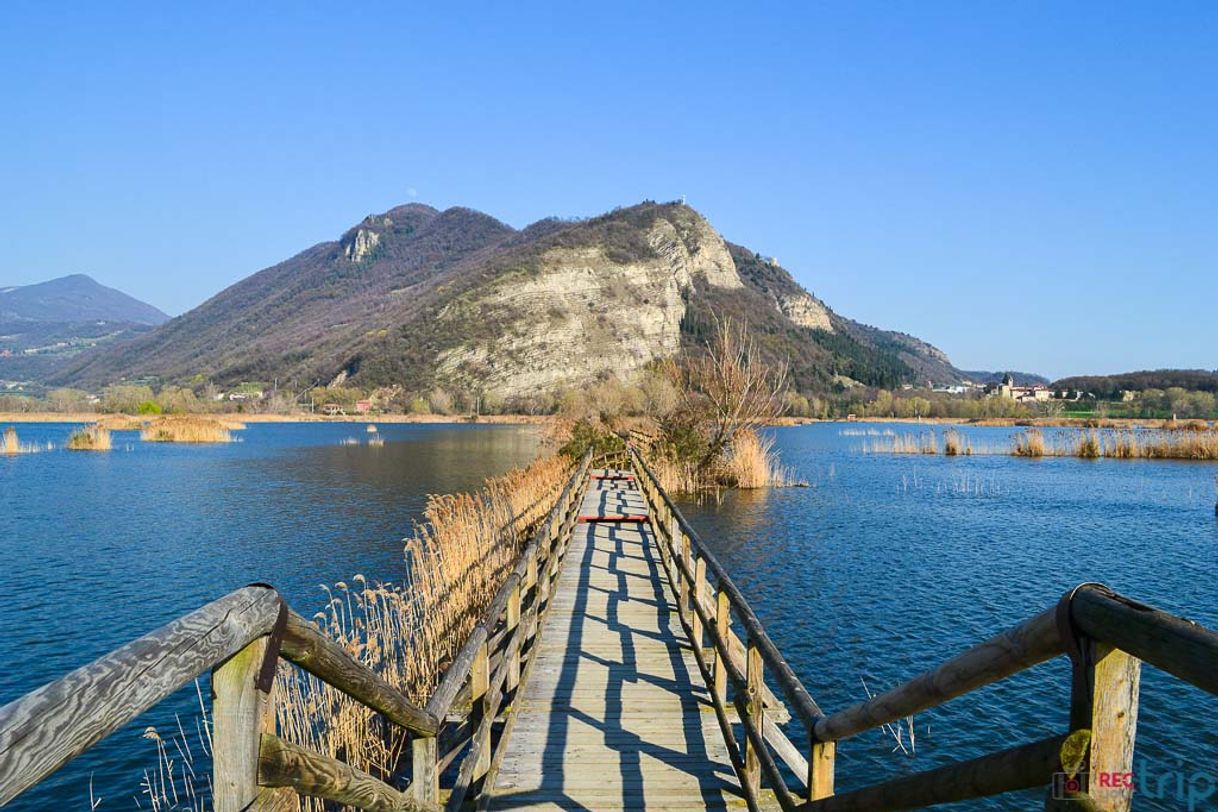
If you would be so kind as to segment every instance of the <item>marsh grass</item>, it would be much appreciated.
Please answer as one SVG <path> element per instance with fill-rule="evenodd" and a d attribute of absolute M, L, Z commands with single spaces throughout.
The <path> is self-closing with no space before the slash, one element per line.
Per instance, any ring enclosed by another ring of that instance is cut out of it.
<path fill-rule="evenodd" d="M 912 433 L 896 434 L 889 436 L 881 436 L 880 439 L 868 440 L 863 447 L 864 453 L 917 454 L 933 455 L 938 453 L 938 443 L 936 433 L 932 430 L 916 434 Z"/>
<path fill-rule="evenodd" d="M 184 416 L 168 416 L 159 418 L 146 424 L 141 431 L 141 440 L 148 442 L 165 442 L 195 444 L 232 442 L 232 438 L 229 427 L 221 421 L 214 418 L 190 415 Z"/>
<path fill-rule="evenodd" d="M 11 426 L 5 429 L 3 437 L 3 443 L 0 447 L 4 454 L 9 455 L 14 455 L 22 452 L 18 436 L 15 427 Z"/>
<path fill-rule="evenodd" d="M 1016 434 L 1012 454 L 1016 456 L 1034 458 L 1046 456 L 1046 445 L 1043 432 L 1037 429 L 1030 429 Z"/>
<path fill-rule="evenodd" d="M 315 624 L 377 674 L 419 704 L 424 704 L 510 571 L 530 533 L 547 514 L 572 468 L 566 457 L 550 457 L 490 480 L 477 492 L 429 497 L 424 519 L 405 542 L 407 587 L 368 583 L 362 574 L 333 588 L 323 586 L 327 599 L 324 609 L 312 617 Z M 276 685 L 276 711 L 279 735 L 397 784 L 408 750 L 408 736 L 380 716 L 297 668 L 281 663 Z M 321 802 L 302 799 L 302 808 L 322 812 Z"/>
<path fill-rule="evenodd" d="M 116 414 L 102 416 L 98 421 L 97 425 L 113 432 L 124 431 L 141 431 L 144 427 L 147 420 L 126 415 Z"/>
<path fill-rule="evenodd" d="M 97 424 L 77 429 L 69 438 L 66 446 L 69 450 L 92 451 L 109 451 L 112 447 L 111 434 L 110 430 Z"/>
<path fill-rule="evenodd" d="M 956 429 L 952 428 L 945 431 L 943 437 L 943 453 L 947 456 L 972 455 L 972 448 L 967 438 L 963 433 Z"/>
<path fill-rule="evenodd" d="M 1085 459 L 1095 459 L 1104 455 L 1104 444 L 1097 430 L 1089 430 L 1081 433 L 1075 442 L 1073 449 L 1073 455 Z"/>
<path fill-rule="evenodd" d="M 745 489 L 768 487 L 784 487 L 797 483 L 793 471 L 781 465 L 778 455 L 774 448 L 774 437 L 763 436 L 752 430 L 744 430 L 737 433 L 732 442 L 721 480 L 724 485 Z"/>

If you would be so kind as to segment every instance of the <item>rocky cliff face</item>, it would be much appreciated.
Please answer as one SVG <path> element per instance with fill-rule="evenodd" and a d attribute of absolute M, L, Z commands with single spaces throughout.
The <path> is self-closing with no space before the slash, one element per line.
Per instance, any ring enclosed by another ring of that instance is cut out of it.
<path fill-rule="evenodd" d="M 911 337 L 866 327 L 837 315 L 773 261 L 724 240 L 701 214 L 684 205 L 644 203 L 583 221 L 544 220 L 519 232 L 484 214 L 460 207 L 442 212 L 416 203 L 366 218 L 335 242 L 323 243 L 239 283 L 145 337 L 94 355 L 59 380 L 95 386 L 123 378 L 156 376 L 168 381 L 209 379 L 221 383 L 278 378 L 282 386 L 303 387 L 340 378 L 362 386 L 392 385 L 420 393 L 434 387 L 513 400 L 553 393 L 610 375 L 628 378 L 653 361 L 697 349 L 724 315 L 746 323 L 773 360 L 790 362 L 796 384 L 804 391 L 826 389 L 843 376 L 880 386 L 929 377 L 946 382 L 959 377 L 939 351 Z"/>
<path fill-rule="evenodd" d="M 549 391 L 611 373 L 627 378 L 651 362 L 677 354 L 681 345 L 681 323 L 687 309 L 683 296 L 698 279 L 715 288 L 734 289 L 744 287 L 723 241 L 702 217 L 681 211 L 677 217 L 658 216 L 645 234 L 653 255 L 627 260 L 596 245 L 573 248 L 557 247 L 542 252 L 533 275 L 500 277 L 480 293 L 474 310 L 455 304 L 442 310 L 438 318 L 458 326 L 472 317 L 506 325 L 504 331 L 480 341 L 463 342 L 439 354 L 436 377 L 443 383 L 465 388 L 479 386 L 508 399 Z"/>

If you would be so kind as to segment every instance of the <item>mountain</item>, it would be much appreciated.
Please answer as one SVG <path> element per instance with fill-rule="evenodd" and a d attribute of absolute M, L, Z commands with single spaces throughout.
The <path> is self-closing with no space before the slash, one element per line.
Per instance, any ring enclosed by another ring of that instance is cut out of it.
<path fill-rule="evenodd" d="M 0 288 L 0 322 L 29 322 L 63 324 L 100 321 L 105 321 L 158 326 L 170 318 L 158 309 L 117 290 L 101 285 L 87 275 L 76 274 L 32 285 Z"/>
<path fill-rule="evenodd" d="M 1032 373 L 1013 371 L 995 371 L 965 370 L 961 373 L 974 383 L 989 384 L 1000 384 L 1005 375 L 1010 374 L 1016 386 L 1048 385 L 1051 381 L 1046 377 Z"/>
<path fill-rule="evenodd" d="M 158 309 L 117 290 L 101 285 L 86 275 L 76 274 L 32 285 L 0 288 L 0 379 L 11 380 L 40 379 L 53 374 L 79 355 L 100 346 L 145 332 L 167 321 L 169 317 Z"/>
<path fill-rule="evenodd" d="M 840 316 L 796 283 L 784 268 L 741 246 L 726 242 L 699 213 L 685 205 L 648 202 L 585 220 L 546 219 L 518 231 L 487 215 L 462 207 L 442 211 L 416 203 L 368 217 L 334 241 L 322 243 L 240 282 L 151 333 L 94 354 L 64 375 L 62 379 L 94 385 L 125 378 L 156 376 L 166 381 L 208 379 L 221 383 L 277 378 L 302 384 L 343 379 L 365 386 L 400 385 L 413 392 L 440 386 L 466 392 L 496 393 L 507 400 L 555 391 L 612 373 L 625 377 L 660 358 L 671 357 L 701 342 L 724 315 L 746 322 L 767 356 L 790 361 L 794 382 L 801 391 L 821 391 L 843 382 L 890 386 L 906 381 L 949 383 L 962 378 L 942 352 L 914 337 L 866 326 Z"/>

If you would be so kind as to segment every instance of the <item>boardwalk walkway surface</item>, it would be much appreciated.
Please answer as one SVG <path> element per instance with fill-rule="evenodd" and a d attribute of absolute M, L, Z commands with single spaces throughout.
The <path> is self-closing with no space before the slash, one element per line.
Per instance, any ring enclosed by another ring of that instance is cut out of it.
<path fill-rule="evenodd" d="M 637 521 L 592 521 L 577 525 L 540 638 L 538 651 L 490 795 L 490 809 L 713 809 L 746 807 L 704 684 L 679 619 L 648 524 Z M 647 506 L 629 471 L 595 470 L 579 511 L 583 517 L 645 517 Z"/>

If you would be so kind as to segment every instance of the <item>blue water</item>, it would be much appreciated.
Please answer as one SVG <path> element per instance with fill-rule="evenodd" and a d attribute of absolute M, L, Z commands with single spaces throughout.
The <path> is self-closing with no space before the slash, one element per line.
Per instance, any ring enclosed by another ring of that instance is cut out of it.
<path fill-rule="evenodd" d="M 401 540 L 421 516 L 427 494 L 472 489 L 489 476 L 530 461 L 537 453 L 538 432 L 521 427 L 380 425 L 385 446 L 371 447 L 363 424 L 251 424 L 233 444 L 203 446 L 141 443 L 136 433 L 116 433 L 111 453 L 52 451 L 0 458 L 0 569 L 9 595 L 0 636 L 0 705 L 9 701 L 213 599 L 252 582 L 273 583 L 307 617 L 325 601 L 319 587 L 362 574 L 370 581 L 400 581 L 404 567 Z M 142 771 L 157 764 L 153 743 L 140 737 L 146 726 L 172 731 L 177 713 L 192 731 L 197 700 L 192 686 L 146 714 L 10 804 L 6 810 L 89 809 L 89 777 L 104 809 L 133 809 Z M 18 425 L 21 443 L 62 446 L 74 427 L 66 425 Z M 339 445 L 352 437 L 361 445 Z"/>
<path fill-rule="evenodd" d="M 817 702 L 830 712 L 864 699 L 863 678 L 874 692 L 886 689 L 1053 604 L 1064 591 L 1081 581 L 1100 581 L 1139 599 L 1218 628 L 1218 523 L 1214 515 L 1216 465 L 1173 462 L 1014 458 L 999 455 L 950 458 L 862 453 L 864 444 L 881 438 L 843 434 L 891 427 L 822 424 L 774 430 L 783 458 L 811 488 L 728 493 L 722 503 L 684 503 L 686 514 L 728 568 Z M 401 543 L 430 493 L 463 489 L 534 456 L 538 437 L 531 429 L 465 426 L 381 426 L 385 447 L 368 447 L 362 425 L 251 425 L 236 444 L 196 447 L 140 443 L 134 434 L 120 434 L 108 455 L 53 451 L 0 459 L 0 561 L 10 597 L 0 640 L 0 703 L 8 701 L 227 591 L 253 581 L 273 582 L 306 615 L 323 601 L 319 586 L 363 574 L 370 580 L 398 580 L 402 571 Z M 1034 740 L 1066 730 L 1069 671 L 1063 659 L 915 717 L 916 751 L 892 753 L 895 741 L 876 731 L 842 742 L 838 751 L 838 787 L 842 790 Z M 1206 775 L 1218 779 L 1218 700 L 1148 667 L 1144 673 L 1138 734 L 1140 809 L 1187 809 L 1188 788 L 1204 795 Z M 179 712 L 189 728 L 197 701 L 189 688 L 75 761 L 7 809 L 88 809 L 90 775 L 103 809 L 132 809 L 142 770 L 154 765 L 153 745 L 139 736 L 147 725 L 172 730 Z M 962 809 L 1037 809 L 1038 794 L 957 806 Z M 21 440 L 63 443 L 69 426 L 23 426 Z M 975 446 L 1008 446 L 1012 429 L 967 429 Z M 1218 809 L 1218 790 L 1195 809 Z"/>
<path fill-rule="evenodd" d="M 1053 605 L 1066 590 L 1080 582 L 1093 581 L 1218 629 L 1218 522 L 1215 518 L 1215 464 L 1058 458 L 1032 460 L 993 455 L 954 458 L 863 453 L 864 444 L 881 438 L 852 435 L 859 430 L 909 432 L 910 427 L 820 424 L 773 430 L 783 459 L 810 488 L 728 493 L 721 504 L 684 502 L 683 511 L 740 586 L 775 641 L 822 709 L 832 713 L 866 698 L 861 679 L 874 693 L 894 686 L 951 656 Z M 897 741 L 883 732 L 870 731 L 838 745 L 838 792 L 1065 732 L 1068 728 L 1069 669 L 1064 657 L 1009 680 L 915 717 L 916 748 L 912 756 L 893 751 Z M 1191 787 L 1196 809 L 1218 809 L 1218 699 L 1147 666 L 1143 674 L 1139 722 L 1136 809 L 1187 809 Z M 962 809 L 1035 809 L 1043 794 L 957 805 Z M 967 428 L 975 446 L 1009 447 L 1013 429 Z"/>

